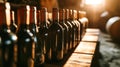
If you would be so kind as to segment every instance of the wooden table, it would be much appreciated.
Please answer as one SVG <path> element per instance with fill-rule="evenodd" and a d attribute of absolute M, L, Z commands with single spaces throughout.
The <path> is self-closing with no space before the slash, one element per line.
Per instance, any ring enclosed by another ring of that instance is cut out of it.
<path fill-rule="evenodd" d="M 97 45 L 97 43 L 89 42 L 80 42 L 78 46 L 77 46 L 75 50 L 69 58 L 65 64 L 64 67 L 91 67 L 93 56 L 94 58 L 95 49 Z"/>

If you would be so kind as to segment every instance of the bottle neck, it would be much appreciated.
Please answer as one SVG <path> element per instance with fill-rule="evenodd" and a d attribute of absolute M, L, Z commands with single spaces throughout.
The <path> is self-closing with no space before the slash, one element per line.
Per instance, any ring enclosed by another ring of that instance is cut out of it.
<path fill-rule="evenodd" d="M 39 28 L 40 24 L 40 10 L 37 10 L 37 25 Z"/>
<path fill-rule="evenodd" d="M 52 14 L 53 20 L 53 22 L 56 22 L 54 23 L 58 22 L 58 14 L 59 16 L 58 9 L 57 8 L 53 8 L 53 13 L 52 11 L 53 16 Z"/>
<path fill-rule="evenodd" d="M 41 15 L 40 20 L 42 24 L 46 24 L 47 20 L 47 9 L 45 8 L 41 8 L 41 12 L 40 17 Z"/>
<path fill-rule="evenodd" d="M 64 10 L 63 9 L 59 9 L 59 21 L 62 22 L 64 21 Z"/>
<path fill-rule="evenodd" d="M 27 4 L 27 6 L 20 6 L 22 7 L 18 8 L 18 13 L 17 11 L 18 15 L 18 25 L 29 25 L 30 23 L 30 8 Z"/>
<path fill-rule="evenodd" d="M 79 11 L 77 11 L 77 20 L 81 19 L 80 18 L 79 15 Z"/>
<path fill-rule="evenodd" d="M 8 3 L 0 3 L 0 12 L 1 10 L 0 15 L 0 26 L 5 25 L 9 28 L 11 22 L 10 15 L 10 4 Z"/>
<path fill-rule="evenodd" d="M 86 17 L 86 12 L 84 11 L 78 11 L 78 13 L 79 19 L 85 17 Z"/>
<path fill-rule="evenodd" d="M 15 16 L 14 11 L 11 11 L 11 24 L 15 23 Z"/>
<path fill-rule="evenodd" d="M 36 15 L 37 11 L 36 7 L 31 6 L 30 9 L 30 24 L 35 24 L 36 26 L 37 22 L 37 13 Z"/>
<path fill-rule="evenodd" d="M 47 27 L 47 8 L 43 8 L 45 7 L 41 8 L 40 13 L 40 27 Z"/>
<path fill-rule="evenodd" d="M 67 8 L 65 11 L 65 20 L 68 20 L 69 18 L 69 10 Z"/>
<path fill-rule="evenodd" d="M 27 6 L 23 5 L 24 6 L 20 6 L 17 11 L 17 19 L 18 27 L 17 32 L 21 30 L 24 31 L 22 30 L 29 29 L 29 25 L 30 21 L 29 18 L 30 20 L 30 8 L 27 4 Z"/>
<path fill-rule="evenodd" d="M 77 20 L 77 11 L 75 10 L 72 11 L 72 16 L 73 20 Z"/>
<path fill-rule="evenodd" d="M 69 10 L 69 20 L 73 20 L 73 14 L 72 10 Z"/>

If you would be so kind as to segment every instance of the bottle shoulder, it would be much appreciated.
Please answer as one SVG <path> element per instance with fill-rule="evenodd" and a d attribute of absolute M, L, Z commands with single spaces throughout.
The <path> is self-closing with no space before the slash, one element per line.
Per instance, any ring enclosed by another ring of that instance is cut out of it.
<path fill-rule="evenodd" d="M 54 23 L 50 25 L 52 26 L 49 27 L 49 30 L 57 30 L 58 29 L 63 30 L 63 27 L 58 23 Z"/>
<path fill-rule="evenodd" d="M 16 34 L 10 31 L 12 30 L 9 29 L 4 29 L 0 31 L 0 36 L 4 37 L 5 36 L 16 36 Z"/>
<path fill-rule="evenodd" d="M 46 36 L 46 34 L 48 34 L 49 29 L 45 27 L 46 28 L 41 28 L 37 29 L 39 30 L 38 34 L 41 36 Z"/>
<path fill-rule="evenodd" d="M 68 29 L 67 23 L 66 25 L 65 22 L 61 22 L 59 23 L 64 29 Z"/>
<path fill-rule="evenodd" d="M 72 28 L 73 27 L 71 23 L 68 21 L 66 21 L 65 24 L 70 28 Z"/>
<path fill-rule="evenodd" d="M 19 30 L 17 33 L 18 38 L 22 38 L 20 39 L 24 38 L 22 39 L 27 38 L 31 38 L 32 40 L 33 35 L 31 31 L 28 29 L 22 29 L 24 30 Z"/>
<path fill-rule="evenodd" d="M 9 45 L 13 43 L 17 42 L 18 36 L 17 38 L 16 34 L 10 31 L 2 31 L 1 33 L 0 31 L 0 35 L 2 43 L 2 44 L 6 44 Z"/>

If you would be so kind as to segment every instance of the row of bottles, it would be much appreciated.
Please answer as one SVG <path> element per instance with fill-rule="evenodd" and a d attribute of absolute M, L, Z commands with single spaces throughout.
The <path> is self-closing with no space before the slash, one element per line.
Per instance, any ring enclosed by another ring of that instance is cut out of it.
<path fill-rule="evenodd" d="M 88 21 L 83 19 L 82 21 L 81 19 L 82 15 L 80 11 L 77 12 L 76 10 L 63 9 L 53 8 L 52 13 L 52 19 L 48 19 L 48 15 L 47 10 L 45 7 L 38 9 L 34 6 L 24 5 L 17 6 L 17 7 L 16 11 L 11 10 L 11 6 L 10 3 L 6 2 L 7 3 L 0 3 L 0 11 L 1 9 L 0 16 L 0 67 L 38 67 L 44 65 L 44 63 L 54 63 L 62 61 L 69 51 L 73 49 L 77 46 L 81 39 L 82 34 L 87 26 Z"/>

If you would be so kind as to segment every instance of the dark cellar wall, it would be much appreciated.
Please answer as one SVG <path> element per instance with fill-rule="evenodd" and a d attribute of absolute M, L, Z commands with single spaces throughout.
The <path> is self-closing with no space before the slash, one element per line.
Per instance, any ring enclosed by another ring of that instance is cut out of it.
<path fill-rule="evenodd" d="M 82 0 L 58 0 L 59 6 L 61 8 L 65 8 L 72 9 L 81 10 L 81 9 L 80 5 Z"/>
<path fill-rule="evenodd" d="M 25 4 L 34 5 L 38 7 L 47 7 L 49 13 L 50 11 L 51 13 L 51 9 L 54 7 L 65 8 L 72 9 L 81 10 L 80 4 L 82 0 L 6 0 L 9 2 L 16 4 Z"/>
<path fill-rule="evenodd" d="M 17 4 L 25 4 L 34 5 L 38 5 L 40 0 L 6 0 L 9 2 Z"/>

